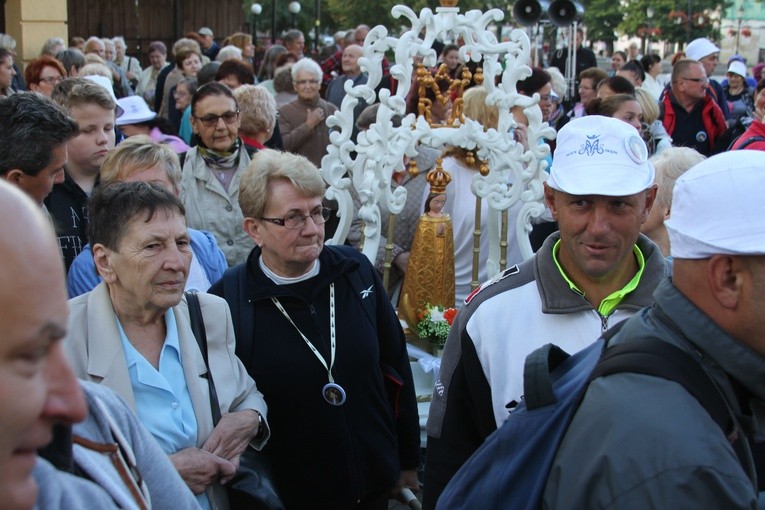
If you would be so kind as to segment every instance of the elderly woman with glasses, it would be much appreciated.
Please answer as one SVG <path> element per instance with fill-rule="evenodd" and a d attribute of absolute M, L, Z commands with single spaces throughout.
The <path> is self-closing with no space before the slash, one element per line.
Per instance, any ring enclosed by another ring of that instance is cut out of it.
<path fill-rule="evenodd" d="M 237 354 L 270 403 L 269 424 L 276 433 L 263 451 L 272 463 L 274 479 L 287 508 L 387 509 L 389 492 L 397 485 L 418 489 L 416 469 L 419 464 L 419 433 L 417 407 L 404 336 L 383 285 L 370 261 L 349 246 L 324 246 L 324 226 L 329 214 L 322 204 L 325 185 L 317 168 L 302 156 L 267 150 L 257 153 L 242 178 L 239 200 L 245 216 L 243 228 L 256 244 L 246 262 L 231 269 L 209 291 L 226 298 L 231 308 L 237 341 Z M 393 388 L 386 388 L 386 383 L 395 381 Z"/>
<path fill-rule="evenodd" d="M 229 509 L 224 485 L 235 475 L 242 454 L 248 448 L 262 448 L 267 439 L 266 405 L 254 382 L 235 354 L 235 339 L 226 302 L 212 295 L 197 294 L 207 342 L 195 336 L 184 289 L 192 261 L 192 248 L 181 201 L 162 184 L 138 181 L 110 183 L 97 188 L 91 198 L 89 231 L 96 271 L 104 280 L 94 290 L 70 301 L 69 333 L 64 344 L 77 377 L 107 386 L 120 394 L 159 443 L 204 509 Z M 218 403 L 213 404 L 208 379 L 212 375 Z M 212 405 L 219 408 L 221 418 L 215 424 Z M 200 345 L 207 348 L 207 360 Z"/>
<path fill-rule="evenodd" d="M 29 62 L 24 72 L 24 77 L 29 91 L 40 93 L 50 98 L 53 88 L 67 77 L 66 71 L 61 63 L 51 56 L 44 55 Z"/>
<path fill-rule="evenodd" d="M 191 100 L 191 126 L 198 139 L 198 145 L 187 152 L 184 159 L 181 184 L 183 202 L 186 208 L 186 216 L 189 227 L 210 232 L 214 235 L 230 266 L 243 262 L 254 245 L 251 239 L 241 228 L 243 217 L 238 200 L 241 176 L 250 161 L 250 155 L 239 137 L 240 115 L 238 104 L 231 90 L 223 84 L 212 82 L 197 89 Z"/>
<path fill-rule="evenodd" d="M 291 71 L 294 85 L 298 98 L 290 103 L 284 105 L 279 108 L 279 126 L 283 141 L 283 146 L 286 151 L 305 156 L 316 166 L 320 166 L 322 157 L 326 154 L 326 150 L 329 143 L 329 129 L 326 124 L 326 119 L 338 109 L 332 104 L 319 97 L 320 86 L 323 75 L 321 68 L 317 63 L 308 58 L 303 58 L 292 66 Z"/>

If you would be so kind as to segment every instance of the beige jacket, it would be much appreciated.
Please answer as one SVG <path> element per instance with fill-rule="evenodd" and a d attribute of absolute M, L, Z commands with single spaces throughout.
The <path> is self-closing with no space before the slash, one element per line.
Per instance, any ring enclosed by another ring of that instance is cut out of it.
<path fill-rule="evenodd" d="M 70 313 L 67 336 L 64 341 L 64 346 L 78 378 L 105 385 L 120 395 L 135 413 L 136 405 L 116 318 L 106 284 L 102 282 L 92 291 L 70 300 Z M 208 342 L 208 356 L 218 395 L 221 414 L 251 409 L 260 413 L 266 425 L 267 407 L 262 395 L 235 354 L 235 340 L 230 312 L 225 300 L 209 294 L 198 293 Z M 191 329 L 185 297 L 173 310 L 177 324 L 181 359 L 197 422 L 197 446 L 201 447 L 213 428 L 208 383 L 204 376 L 207 372 L 203 357 Z M 213 485 L 206 490 L 213 509 L 228 509 L 228 500 L 223 486 Z M 261 450 L 270 435 L 267 428 L 265 438 L 249 444 Z"/>
<path fill-rule="evenodd" d="M 244 262 L 254 246 L 254 242 L 243 229 L 243 215 L 238 202 L 239 187 L 242 173 L 250 162 L 249 156 L 245 150 L 241 150 L 238 168 L 227 192 L 207 166 L 195 147 L 188 151 L 184 163 L 181 181 L 181 196 L 186 212 L 187 227 L 210 232 L 215 238 L 218 245 L 224 253 L 229 267 Z"/>

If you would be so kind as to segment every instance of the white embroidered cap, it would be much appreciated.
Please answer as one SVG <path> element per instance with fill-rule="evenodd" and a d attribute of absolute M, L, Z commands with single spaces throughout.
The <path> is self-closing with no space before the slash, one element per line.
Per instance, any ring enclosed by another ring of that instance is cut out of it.
<path fill-rule="evenodd" d="M 556 148 L 547 185 L 557 190 L 576 195 L 626 196 L 638 193 L 650 187 L 654 182 L 655 171 L 648 159 L 648 152 L 645 143 L 634 127 L 619 119 L 595 115 L 589 115 L 569 121 L 558 133 Z"/>
<path fill-rule="evenodd" d="M 697 164 L 681 176 L 675 184 L 670 218 L 665 223 L 669 234 L 672 257 L 680 259 L 702 259 L 717 254 L 740 255 L 765 255 L 765 203 L 760 195 L 765 187 L 765 162 L 762 151 L 750 150 L 739 150 L 721 153 Z"/>

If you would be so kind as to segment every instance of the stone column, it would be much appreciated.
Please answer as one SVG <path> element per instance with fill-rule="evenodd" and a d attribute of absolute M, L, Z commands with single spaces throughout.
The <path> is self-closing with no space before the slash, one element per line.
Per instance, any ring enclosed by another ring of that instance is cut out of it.
<path fill-rule="evenodd" d="M 23 68 L 22 63 L 36 58 L 39 54 L 46 39 L 53 37 L 62 37 L 68 44 L 67 9 L 67 0 L 6 0 L 6 32 L 17 40 L 17 64 Z"/>

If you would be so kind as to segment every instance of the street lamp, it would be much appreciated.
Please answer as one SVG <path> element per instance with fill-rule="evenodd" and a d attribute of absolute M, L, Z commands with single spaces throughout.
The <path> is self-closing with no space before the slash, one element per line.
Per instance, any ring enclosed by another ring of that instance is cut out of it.
<path fill-rule="evenodd" d="M 252 36 L 255 46 L 257 46 L 257 20 L 258 16 L 262 13 L 262 8 L 261 4 L 257 3 L 253 3 L 250 8 L 252 15 Z"/>
<path fill-rule="evenodd" d="M 292 26 L 294 29 L 297 25 L 297 16 L 301 9 L 301 4 L 297 1 L 293 1 L 289 3 L 288 8 L 289 12 L 292 14 Z"/>
<path fill-rule="evenodd" d="M 647 30 L 646 47 L 644 53 L 647 56 L 650 52 L 650 47 L 651 41 L 650 41 L 652 26 L 652 20 L 655 13 L 653 8 L 649 6 L 646 10 L 647 22 Z"/>
<path fill-rule="evenodd" d="M 318 47 L 320 38 L 321 16 L 321 0 L 315 0 L 315 5 L 314 38 L 314 52 L 318 55 Z"/>

